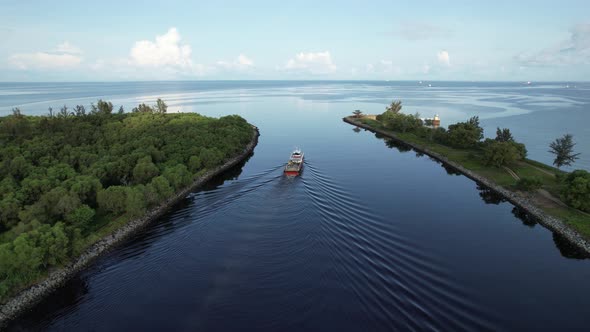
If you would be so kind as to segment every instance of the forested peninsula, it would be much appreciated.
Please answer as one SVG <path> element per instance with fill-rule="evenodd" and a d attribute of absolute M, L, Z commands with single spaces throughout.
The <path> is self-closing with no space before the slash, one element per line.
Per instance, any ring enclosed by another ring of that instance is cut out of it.
<path fill-rule="evenodd" d="M 48 274 L 73 261 L 94 244 L 154 209 L 159 208 L 180 194 L 245 158 L 253 149 L 257 141 L 257 129 L 235 114 L 217 119 L 193 113 L 167 113 L 167 105 L 161 99 L 153 106 L 142 104 L 127 113 L 122 108 L 114 112 L 112 103 L 100 100 L 87 111 L 83 105 L 70 109 L 65 106 L 55 113 L 51 108 L 46 116 L 26 116 L 18 109 L 13 109 L 12 115 L 0 117 L 0 302 L 4 303 L 21 290 L 44 279 Z"/>

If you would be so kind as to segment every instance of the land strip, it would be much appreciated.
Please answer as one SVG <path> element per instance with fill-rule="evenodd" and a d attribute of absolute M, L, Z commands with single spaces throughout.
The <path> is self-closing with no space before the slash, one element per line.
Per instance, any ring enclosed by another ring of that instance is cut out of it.
<path fill-rule="evenodd" d="M 544 194 L 530 195 L 506 189 L 515 182 L 514 175 L 521 176 L 529 172 L 534 167 L 512 170 L 513 175 L 508 175 L 505 170 L 499 169 L 494 173 L 487 169 L 478 169 L 477 165 L 469 165 L 470 169 L 463 165 L 468 164 L 469 157 L 467 152 L 454 150 L 448 147 L 433 144 L 429 147 L 424 144 L 420 144 L 419 139 L 408 135 L 402 135 L 377 127 L 378 122 L 373 120 L 363 121 L 352 116 L 343 118 L 344 121 L 350 124 L 389 138 L 396 142 L 407 145 L 418 151 L 435 159 L 490 189 L 503 197 L 514 205 L 520 207 L 536 219 L 542 225 L 568 239 L 572 243 L 590 255 L 590 221 L 586 213 L 557 204 L 553 195 L 546 190 Z M 461 159 L 461 163 L 455 161 Z M 552 173 L 552 178 L 556 177 Z"/>

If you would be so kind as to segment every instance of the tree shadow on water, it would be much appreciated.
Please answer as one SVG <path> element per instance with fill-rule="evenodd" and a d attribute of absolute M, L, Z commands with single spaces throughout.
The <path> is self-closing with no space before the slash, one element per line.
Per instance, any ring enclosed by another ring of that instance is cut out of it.
<path fill-rule="evenodd" d="M 401 142 L 399 142 L 390 138 L 379 133 L 375 133 L 375 137 L 379 139 L 384 140 L 387 147 L 391 149 L 397 149 L 400 153 L 404 153 L 412 150 L 412 147 L 408 145 Z"/>
<path fill-rule="evenodd" d="M 512 214 L 518 219 L 522 221 L 523 225 L 533 228 L 537 224 L 537 220 L 531 215 L 521 208 L 515 206 L 512 210 Z"/>
<path fill-rule="evenodd" d="M 448 175 L 459 176 L 463 174 L 454 168 L 444 163 L 440 163 L 442 168 L 445 170 Z M 479 187 L 478 188 L 479 190 Z"/>
<path fill-rule="evenodd" d="M 568 239 L 561 235 L 555 232 L 552 232 L 553 241 L 556 247 L 559 251 L 562 257 L 579 260 L 589 259 L 590 255 L 581 249 L 577 246 L 571 243 Z M 523 225 L 527 226 L 531 228 L 535 227 L 538 223 L 537 219 L 533 216 L 529 214 L 523 209 L 515 206 L 512 210 L 513 215 L 523 223 Z"/>
<path fill-rule="evenodd" d="M 479 183 L 477 184 L 477 188 L 479 191 L 479 195 L 486 204 L 491 204 L 498 205 L 501 203 L 506 201 L 506 200 L 502 195 L 498 194 L 489 188 Z"/>
<path fill-rule="evenodd" d="M 571 259 L 582 260 L 590 258 L 590 255 L 580 248 L 573 244 L 563 236 L 557 233 L 553 232 L 553 240 L 555 245 L 558 249 L 563 257 Z"/>
<path fill-rule="evenodd" d="M 403 153 L 408 152 L 412 150 L 412 147 L 406 144 L 398 142 L 394 140 L 388 139 L 390 140 L 386 140 L 385 143 L 387 147 L 392 149 L 396 149 L 401 153 Z"/>
<path fill-rule="evenodd" d="M 38 303 L 33 310 L 29 310 L 21 316 L 11 322 L 6 326 L 9 331 L 31 331 L 42 330 L 42 326 L 52 319 L 56 312 L 67 312 L 68 308 L 73 308 L 86 297 L 89 292 L 89 287 L 85 277 L 81 275 L 85 272 L 81 272 L 75 276 Z"/>

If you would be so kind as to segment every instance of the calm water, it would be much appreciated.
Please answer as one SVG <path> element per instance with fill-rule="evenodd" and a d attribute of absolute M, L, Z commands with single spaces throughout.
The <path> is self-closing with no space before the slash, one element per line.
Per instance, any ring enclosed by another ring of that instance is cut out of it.
<path fill-rule="evenodd" d="M 186 330 L 219 331 L 248 330 L 267 331 L 450 330 L 561 329 L 586 327 L 590 316 L 590 261 L 588 257 L 476 183 L 419 154 L 343 123 L 340 119 L 356 108 L 379 113 L 390 98 L 403 98 L 408 110 L 426 115 L 437 111 L 448 124 L 478 113 L 487 127 L 510 126 L 518 139 L 526 142 L 532 157 L 543 160 L 547 143 L 567 130 L 577 137 L 579 150 L 587 156 L 577 166 L 589 165 L 589 134 L 584 122 L 589 121 L 589 83 L 566 89 L 559 83 L 528 87 L 513 83 L 436 83 L 431 89 L 408 82 L 173 82 L 156 83 L 0 85 L 0 110 L 6 112 L 17 104 L 27 113 L 44 113 L 48 105 L 87 103 L 99 97 L 127 107 L 162 96 L 174 110 L 195 111 L 206 115 L 241 114 L 260 128 L 262 137 L 251 159 L 185 199 L 151 227 L 103 257 L 13 325 L 10 330 Z M 302 177 L 284 178 L 281 168 L 296 144 L 307 153 Z"/>

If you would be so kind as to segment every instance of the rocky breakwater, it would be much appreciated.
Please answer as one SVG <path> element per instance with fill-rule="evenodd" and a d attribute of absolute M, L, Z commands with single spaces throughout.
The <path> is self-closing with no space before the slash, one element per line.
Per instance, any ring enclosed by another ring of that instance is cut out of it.
<path fill-rule="evenodd" d="M 490 180 L 465 168 L 459 164 L 449 160 L 445 157 L 437 153 L 419 145 L 403 140 L 391 133 L 356 121 L 354 118 L 347 117 L 342 120 L 348 123 L 368 130 L 372 132 L 380 134 L 400 143 L 405 144 L 411 147 L 415 150 L 425 154 L 435 159 L 452 168 L 475 181 L 490 189 L 503 197 L 514 205 L 522 209 L 532 216 L 542 225 L 556 233 L 566 238 L 569 242 L 590 254 L 590 243 L 577 232 L 569 227 L 561 220 L 552 216 L 548 215 L 524 196 L 506 189 Z"/>
<path fill-rule="evenodd" d="M 62 268 L 50 272 L 44 280 L 22 291 L 0 307 L 0 329 L 23 312 L 31 308 L 40 301 L 86 267 L 98 257 L 122 242 L 151 223 L 163 214 L 172 206 L 180 201 L 197 188 L 221 173 L 247 159 L 253 152 L 258 142 L 259 133 L 258 128 L 253 127 L 253 133 L 252 140 L 241 153 L 214 169 L 210 170 L 197 179 L 190 185 L 156 207 L 147 212 L 143 217 L 132 220 L 111 234 L 106 236 L 90 247 L 81 255 Z"/>

